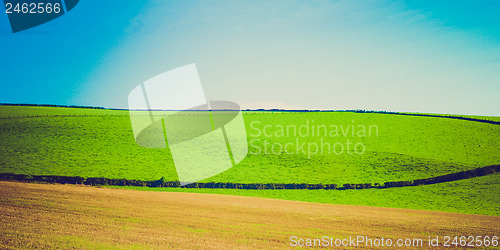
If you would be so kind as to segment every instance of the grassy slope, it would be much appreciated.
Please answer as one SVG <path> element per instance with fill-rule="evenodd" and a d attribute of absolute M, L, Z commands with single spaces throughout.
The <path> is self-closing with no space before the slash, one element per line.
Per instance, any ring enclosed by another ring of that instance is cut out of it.
<path fill-rule="evenodd" d="M 324 141 L 333 144 L 337 142 L 343 143 L 347 141 L 365 143 L 366 153 L 362 155 L 354 155 L 316 154 L 308 158 L 307 154 L 252 155 L 252 146 L 249 156 L 232 169 L 210 179 L 212 181 L 258 182 L 265 180 L 269 182 L 324 183 L 344 183 L 383 182 L 389 180 L 405 180 L 429 177 L 497 163 L 500 150 L 500 126 L 447 119 L 440 119 L 424 117 L 414 117 L 379 114 L 333 113 L 302 113 L 268 114 L 246 115 L 248 135 L 253 133 L 249 125 L 254 121 L 261 121 L 261 129 L 268 124 L 287 126 L 291 124 L 298 126 L 315 121 L 315 125 L 347 125 L 352 124 L 377 125 L 379 129 L 379 137 L 323 137 Z M 295 136 L 263 138 L 262 136 L 256 139 L 265 139 L 270 143 L 278 143 L 282 145 L 295 142 Z M 320 145 L 322 137 L 312 136 L 307 138 L 300 138 L 301 142 Z"/>
<path fill-rule="evenodd" d="M 425 178 L 498 163 L 500 148 L 500 126 L 467 121 L 379 114 L 336 113 L 273 113 L 249 112 L 244 116 L 248 135 L 256 133 L 250 127 L 251 122 L 258 121 L 261 129 L 266 125 L 304 125 L 308 121 L 317 125 L 351 125 L 378 125 L 379 137 L 323 137 L 326 143 L 364 142 L 367 152 L 362 155 L 352 155 L 319 154 L 309 156 L 306 154 L 252 154 L 257 152 L 252 146 L 247 158 L 231 169 L 207 180 L 225 182 L 338 183 L 372 183 Z M 0 147 L 1 151 L 0 172 L 27 174 L 43 174 L 152 180 L 165 176 L 169 181 L 178 179 L 168 149 L 155 149 L 141 148 L 135 144 L 127 111 L 31 107 L 0 107 L 0 117 L 25 116 L 43 116 L 32 118 L 0 119 Z M 258 145 L 264 141 L 283 144 L 295 142 L 295 136 L 285 137 L 249 137 L 249 141 L 259 139 L 252 145 Z M 300 143 L 312 143 L 321 144 L 321 137 L 312 136 L 300 139 Z M 90 117 L 70 116 L 55 117 L 54 115 L 75 115 L 91 115 Z"/>

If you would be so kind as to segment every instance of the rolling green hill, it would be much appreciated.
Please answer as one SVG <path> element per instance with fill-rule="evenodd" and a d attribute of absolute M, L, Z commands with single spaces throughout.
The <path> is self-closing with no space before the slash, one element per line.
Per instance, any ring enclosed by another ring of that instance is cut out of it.
<path fill-rule="evenodd" d="M 425 178 L 467 170 L 488 165 L 497 164 L 500 154 L 500 126 L 468 121 L 427 117 L 400 116 L 388 114 L 339 112 L 310 112 L 294 113 L 272 112 L 245 112 L 244 117 L 248 136 L 249 154 L 245 159 L 234 167 L 205 181 L 249 183 L 378 183 Z M 178 180 L 169 150 L 142 148 L 135 143 L 130 123 L 128 111 L 39 107 L 19 107 L 1 106 L 0 111 L 0 147 L 2 156 L 0 160 L 0 171 L 4 173 L 119 178 L 146 180 L 154 180 L 163 177 L 171 181 Z M 347 140 L 354 145 L 361 142 L 364 146 L 364 154 L 356 154 L 352 148 L 350 155 L 347 151 Z M 300 126 L 309 128 L 308 136 L 299 136 Z M 360 131 L 363 125 L 367 129 L 364 137 Z M 341 144 L 345 151 L 338 155 Z M 332 147 L 339 142 L 336 153 Z M 285 152 L 283 147 L 288 144 L 289 151 Z M 321 153 L 321 144 L 332 146 L 324 146 Z M 320 133 L 313 134 L 313 129 Z"/>
<path fill-rule="evenodd" d="M 349 183 L 378 183 L 426 178 L 468 170 L 500 163 L 500 125 L 464 120 L 419 116 L 413 116 L 376 113 L 340 112 L 296 112 L 244 111 L 243 115 L 248 136 L 249 152 L 246 158 L 235 167 L 201 182 L 344 184 Z M 0 173 L 94 177 L 103 177 L 115 179 L 157 180 L 162 177 L 169 181 L 177 181 L 177 176 L 169 149 L 142 148 L 135 143 L 128 111 L 119 110 L 43 107 L 0 106 Z M 320 202 L 442 210 L 446 211 L 498 215 L 498 174 L 480 178 L 481 181 L 467 180 L 428 186 L 409 187 L 386 190 L 352 190 L 348 191 L 328 190 L 215 190 L 179 189 L 183 191 L 223 193 Z M 339 154 L 334 147 L 315 151 L 314 145 L 320 147 L 327 144 L 332 145 L 340 144 L 344 145 L 344 152 Z M 475 119 L 498 121 L 497 117 L 463 116 Z M 351 153 L 347 152 L 345 147 L 351 142 Z M 363 144 L 356 152 L 352 147 Z M 284 145 L 291 145 L 288 151 L 284 151 Z M 304 145 L 302 149 L 297 150 L 297 145 Z M 470 208 L 470 204 L 475 204 L 475 209 Z M 447 193 L 450 198 L 442 198 Z"/>

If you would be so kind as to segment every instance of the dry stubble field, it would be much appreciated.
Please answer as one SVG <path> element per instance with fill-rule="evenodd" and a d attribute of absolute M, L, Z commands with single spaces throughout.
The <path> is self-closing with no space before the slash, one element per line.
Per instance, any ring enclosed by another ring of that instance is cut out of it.
<path fill-rule="evenodd" d="M 166 247 L 199 248 L 232 248 L 236 247 L 251 248 L 280 248 L 290 246 L 290 237 L 294 235 L 300 238 L 319 238 L 326 235 L 337 238 L 346 238 L 360 235 L 372 238 L 422 238 L 426 246 L 428 236 L 463 235 L 499 235 L 500 217 L 402 209 L 325 204 L 212 194 L 155 192 L 102 188 L 85 186 L 0 182 L 0 248 L 31 248 L 35 247 L 50 248 L 58 247 L 65 248 L 73 247 L 80 248 L 162 248 Z"/>

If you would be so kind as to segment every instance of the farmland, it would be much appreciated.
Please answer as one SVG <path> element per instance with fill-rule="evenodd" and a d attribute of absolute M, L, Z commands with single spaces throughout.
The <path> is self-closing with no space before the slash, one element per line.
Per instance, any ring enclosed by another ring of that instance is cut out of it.
<path fill-rule="evenodd" d="M 89 248 L 93 249 L 112 248 L 154 249 L 173 248 L 282 248 L 290 246 L 292 236 L 305 239 L 327 236 L 340 239 L 359 236 L 365 236 L 373 239 L 390 238 L 395 245 L 397 239 L 422 239 L 422 244 L 409 248 L 413 249 L 427 246 L 429 237 L 440 237 L 440 245 L 443 249 L 443 236 L 468 235 L 499 236 L 499 217 L 401 209 L 325 204 L 225 195 L 164 192 L 151 192 L 70 185 L 59 185 L 5 182 L 0 183 L 0 248 Z"/>
<path fill-rule="evenodd" d="M 420 179 L 468 170 L 499 163 L 500 149 L 500 126 L 477 122 L 443 118 L 404 116 L 376 113 L 334 112 L 266 112 L 248 111 L 243 113 L 248 136 L 249 152 L 246 158 L 234 167 L 202 182 L 263 183 L 307 183 L 312 184 L 379 183 Z M 177 181 L 177 176 L 169 149 L 152 149 L 139 147 L 134 140 L 128 110 L 78 109 L 54 107 L 30 107 L 0 106 L 0 172 L 31 175 L 56 175 L 141 180 L 157 180 L 162 177 L 169 181 Z M 498 174 L 474 179 L 422 187 L 411 187 L 402 189 L 349 191 L 305 190 L 202 190 L 182 189 L 183 191 L 212 192 L 331 203 L 402 207 L 470 213 L 498 215 Z M 339 137 L 328 134 L 300 137 L 300 143 L 306 145 L 305 149 L 289 154 L 285 152 L 263 152 L 264 143 L 283 145 L 296 143 L 297 135 L 272 136 L 258 135 L 257 131 L 276 133 L 279 126 L 300 128 L 306 126 L 312 129 L 323 125 L 329 128 L 341 128 L 365 126 L 377 126 L 377 134 L 340 133 Z M 311 152 L 307 145 L 334 144 L 338 142 L 344 144 L 348 141 L 365 145 L 363 154 L 338 154 L 323 152 Z M 453 197 L 440 204 L 409 202 L 412 196 L 425 196 L 444 189 Z M 472 117 L 476 119 L 494 120 L 498 117 Z M 467 207 L 471 204 L 476 204 L 477 209 Z M 350 199 L 351 195 L 360 199 Z M 410 198 L 400 199 L 405 195 Z M 266 130 L 265 126 L 272 126 Z"/>
<path fill-rule="evenodd" d="M 492 175 L 457 181 L 422 186 L 381 189 L 347 190 L 262 190 L 215 189 L 174 188 L 153 188 L 145 187 L 117 186 L 113 188 L 142 190 L 147 191 L 190 192 L 235 195 L 279 199 L 295 201 L 301 201 L 325 203 L 381 207 L 388 207 L 439 211 L 500 216 L 500 208 L 499 204 L 500 198 L 500 172 Z"/>

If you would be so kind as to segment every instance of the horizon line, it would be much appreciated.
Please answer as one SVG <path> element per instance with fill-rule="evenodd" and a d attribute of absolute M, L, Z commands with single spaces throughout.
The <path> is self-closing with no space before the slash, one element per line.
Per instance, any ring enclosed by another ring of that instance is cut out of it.
<path fill-rule="evenodd" d="M 495 115 L 478 115 L 456 114 L 435 113 L 429 112 L 418 112 L 414 111 L 410 112 L 402 111 L 377 110 L 357 109 L 281 109 L 275 108 L 263 109 L 241 109 L 237 110 L 225 109 L 189 110 L 182 110 L 154 109 L 137 109 L 115 108 L 98 106 L 76 105 L 47 104 L 20 103 L 0 103 L 0 106 L 14 106 L 37 107 L 52 107 L 69 108 L 92 109 L 112 110 L 131 111 L 173 111 L 236 111 L 271 111 L 294 112 L 347 112 L 370 113 L 392 113 L 405 114 L 403 113 L 412 114 L 424 114 L 447 115 L 476 116 L 499 117 Z"/>

